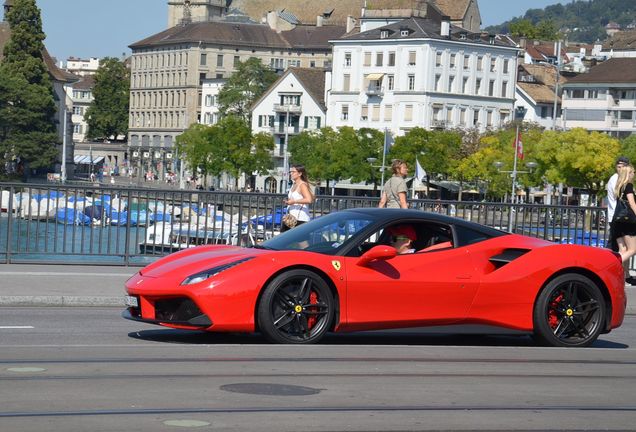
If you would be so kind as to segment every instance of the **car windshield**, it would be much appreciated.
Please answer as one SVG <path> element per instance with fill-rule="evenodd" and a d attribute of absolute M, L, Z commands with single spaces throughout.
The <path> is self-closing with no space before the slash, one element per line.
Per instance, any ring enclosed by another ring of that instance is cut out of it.
<path fill-rule="evenodd" d="M 353 236 L 375 221 L 373 217 L 355 212 L 341 211 L 322 216 L 307 223 L 298 226 L 269 240 L 265 241 L 262 246 L 268 249 L 279 250 L 302 250 L 331 255 L 335 254 L 350 241 Z"/>

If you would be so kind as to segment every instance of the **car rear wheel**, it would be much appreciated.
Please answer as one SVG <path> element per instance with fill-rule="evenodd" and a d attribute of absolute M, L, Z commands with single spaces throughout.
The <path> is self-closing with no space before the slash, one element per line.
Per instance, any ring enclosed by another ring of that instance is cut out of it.
<path fill-rule="evenodd" d="M 551 346 L 566 347 L 583 347 L 591 345 L 598 337 L 603 327 L 606 315 L 606 305 L 602 293 L 596 284 L 587 277 L 577 274 L 564 274 L 551 281 L 542 291 L 537 299 L 534 312 L 534 336 L 540 343 Z"/>
<path fill-rule="evenodd" d="M 329 329 L 334 315 L 334 301 L 330 290 L 325 281 L 313 272 L 302 270 L 292 270 L 278 276 L 265 288 L 259 304 L 257 315 L 260 329 L 267 339 L 274 343 L 303 344 L 314 343 L 320 340 Z"/>

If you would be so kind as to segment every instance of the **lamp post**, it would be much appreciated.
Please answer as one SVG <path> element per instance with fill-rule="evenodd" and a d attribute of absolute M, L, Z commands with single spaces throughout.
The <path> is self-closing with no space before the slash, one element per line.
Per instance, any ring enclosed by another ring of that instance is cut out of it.
<path fill-rule="evenodd" d="M 378 168 L 382 169 L 381 167 L 373 165 L 377 160 L 377 158 L 373 157 L 369 157 L 366 159 L 372 168 L 371 172 L 372 174 L 372 179 L 374 186 L 374 196 L 377 191 L 377 186 L 376 179 L 373 168 Z"/>
<path fill-rule="evenodd" d="M 513 170 L 509 171 L 500 169 L 503 167 L 503 162 L 498 161 L 494 162 L 494 166 L 498 169 L 499 172 L 506 173 L 510 173 L 510 177 L 512 178 L 512 187 L 510 199 L 510 210 L 508 216 L 508 231 L 512 233 L 512 219 L 514 199 L 516 193 L 517 181 L 517 175 L 532 172 L 537 166 L 537 162 L 529 162 L 525 164 L 528 169 L 528 171 L 517 170 L 517 151 L 515 147 L 515 155 L 513 167 Z"/>

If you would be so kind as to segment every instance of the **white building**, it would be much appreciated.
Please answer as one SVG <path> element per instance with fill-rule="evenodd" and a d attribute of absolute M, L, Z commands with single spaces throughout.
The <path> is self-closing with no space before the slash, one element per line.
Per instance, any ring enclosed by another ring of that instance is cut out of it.
<path fill-rule="evenodd" d="M 253 180 L 256 184 L 251 186 L 268 192 L 285 192 L 289 162 L 285 156 L 287 152 L 287 147 L 290 137 L 298 134 L 306 130 L 317 130 L 325 126 L 326 110 L 324 98 L 325 92 L 325 80 L 326 70 L 318 68 L 290 68 L 252 105 L 252 124 L 251 129 L 254 134 L 261 132 L 269 133 L 274 136 L 275 148 L 273 156 L 275 168 L 268 176 L 258 176 Z"/>
<path fill-rule="evenodd" d="M 333 72 L 330 92 L 327 98 L 327 126 L 350 126 L 355 128 L 368 127 L 391 130 L 394 135 L 402 135 L 413 127 L 436 128 L 477 128 L 482 131 L 488 128 L 496 128 L 511 120 L 515 96 L 518 48 L 503 44 L 492 37 L 483 40 L 481 36 L 451 25 L 447 19 L 430 13 L 426 18 L 414 17 L 400 19 L 378 28 L 333 40 Z"/>
<path fill-rule="evenodd" d="M 72 130 L 73 142 L 85 142 L 88 129 L 88 124 L 85 118 L 86 112 L 94 99 L 92 90 L 95 84 L 94 76 L 90 75 L 85 75 L 78 81 L 72 84 L 72 86 L 66 89 L 68 98 L 72 101 Z"/>
<path fill-rule="evenodd" d="M 561 98 L 555 94 L 557 67 L 545 64 L 524 64 L 519 66 L 518 78 L 516 86 L 516 101 L 515 105 L 517 112 L 523 114 L 522 120 L 535 123 L 547 129 L 562 128 L 561 113 Z M 559 85 L 561 89 L 564 82 L 564 78 L 559 75 Z M 556 117 L 554 111 L 556 102 Z"/>
<path fill-rule="evenodd" d="M 590 69 L 589 73 L 580 75 L 569 80 L 564 86 L 563 101 L 563 126 L 568 129 L 580 127 L 593 131 L 604 132 L 616 137 L 623 138 L 636 132 L 636 58 L 612 58 Z"/>
<path fill-rule="evenodd" d="M 66 65 L 66 70 L 76 75 L 82 76 L 89 75 L 94 75 L 97 71 L 99 67 L 100 63 L 100 59 L 96 58 L 91 58 L 87 60 L 72 57 L 68 57 Z"/>
<path fill-rule="evenodd" d="M 201 124 L 210 125 L 216 124 L 219 119 L 218 95 L 227 80 L 220 78 L 218 79 L 210 79 L 202 80 L 201 112 L 200 121 Z"/>

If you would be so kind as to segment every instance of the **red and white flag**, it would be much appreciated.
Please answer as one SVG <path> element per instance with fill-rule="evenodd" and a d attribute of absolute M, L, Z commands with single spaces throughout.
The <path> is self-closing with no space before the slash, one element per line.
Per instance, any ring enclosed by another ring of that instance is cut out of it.
<path fill-rule="evenodd" d="M 517 136 L 513 145 L 516 149 L 517 157 L 518 159 L 523 160 L 524 158 L 523 145 L 521 136 L 521 132 L 519 132 Z"/>

